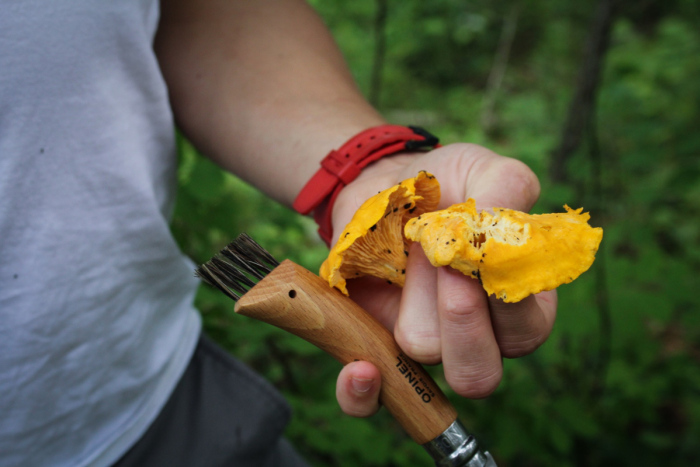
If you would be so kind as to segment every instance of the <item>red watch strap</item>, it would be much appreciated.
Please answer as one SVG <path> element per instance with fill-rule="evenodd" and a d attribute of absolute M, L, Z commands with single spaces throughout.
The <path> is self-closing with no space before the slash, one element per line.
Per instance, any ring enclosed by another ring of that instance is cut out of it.
<path fill-rule="evenodd" d="M 319 226 L 319 235 L 329 245 L 332 237 L 331 210 L 338 194 L 344 186 L 354 180 L 367 165 L 385 156 L 395 153 L 439 146 L 437 138 L 421 128 L 395 125 L 381 125 L 361 132 L 349 140 L 337 150 L 332 150 L 321 162 L 321 167 L 303 188 L 293 203 L 294 209 L 303 214 L 307 214 L 313 210 L 315 219 Z"/>

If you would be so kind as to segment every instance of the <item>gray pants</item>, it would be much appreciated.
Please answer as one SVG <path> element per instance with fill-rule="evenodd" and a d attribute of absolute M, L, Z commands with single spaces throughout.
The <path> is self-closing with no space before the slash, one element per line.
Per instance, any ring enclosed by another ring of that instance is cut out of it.
<path fill-rule="evenodd" d="M 290 417 L 290 409 L 282 397 L 267 381 L 202 335 L 189 366 L 163 410 L 142 438 L 116 463 L 115 467 L 225 467 L 309 467 L 281 435 Z"/>

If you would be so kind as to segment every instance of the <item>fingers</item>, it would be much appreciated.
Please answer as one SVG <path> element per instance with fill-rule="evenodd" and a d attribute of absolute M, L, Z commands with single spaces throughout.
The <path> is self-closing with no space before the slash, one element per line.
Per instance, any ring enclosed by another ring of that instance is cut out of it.
<path fill-rule="evenodd" d="M 405 286 L 395 330 L 395 337 L 399 345 L 410 357 L 423 364 L 434 364 L 442 361 L 447 381 L 453 390 L 464 397 L 475 398 L 485 397 L 495 390 L 502 377 L 501 353 L 492 326 L 487 297 L 479 283 L 450 268 L 434 268 L 428 261 L 418 243 L 413 243 L 409 252 Z"/>
<path fill-rule="evenodd" d="M 450 268 L 438 268 L 438 292 L 437 303 L 442 343 L 442 357 L 445 374 L 448 384 L 460 395 L 470 398 L 486 397 L 496 389 L 502 377 L 502 366 L 500 350 L 492 328 L 487 297 L 478 282 Z"/>
<path fill-rule="evenodd" d="M 418 270 L 411 276 L 407 270 L 407 285 L 396 326 L 396 340 L 407 354 L 422 363 L 436 363 L 442 360 L 447 382 L 458 395 L 474 399 L 486 397 L 496 389 L 502 377 L 501 357 L 514 358 L 529 354 L 545 341 L 551 331 L 555 317 L 557 300 L 555 291 L 541 293 L 514 304 L 509 304 L 493 298 L 488 298 L 478 282 L 449 268 L 432 268 L 422 254 L 410 250 L 411 266 Z M 346 366 L 339 376 L 337 388 L 338 402 L 345 413 L 358 417 L 368 417 L 379 409 L 378 399 L 381 375 L 374 366 L 366 362 L 355 362 Z M 419 283 L 436 294 L 417 294 L 413 299 L 409 293 L 412 282 Z M 420 269 L 425 266 L 427 271 L 433 270 L 431 275 Z"/>
<path fill-rule="evenodd" d="M 379 407 L 379 395 L 381 383 L 381 376 L 379 371 L 373 364 L 366 362 L 358 361 L 346 365 L 341 371 L 338 378 L 336 389 L 336 396 L 339 404 L 344 413 L 356 417 L 369 417 L 378 411 Z"/>
<path fill-rule="evenodd" d="M 539 198 L 540 190 L 539 181 L 530 168 L 520 161 L 492 154 L 480 158 L 475 162 L 466 186 L 466 198 L 475 198 L 478 209 L 490 209 L 494 207 L 503 207 L 528 212 Z"/>
<path fill-rule="evenodd" d="M 557 301 L 556 291 L 549 291 L 527 297 L 518 303 L 507 303 L 494 298 L 489 298 L 493 328 L 502 356 L 508 358 L 515 358 L 530 354 L 540 346 L 547 338 L 551 332 L 555 320 Z"/>
<path fill-rule="evenodd" d="M 434 313 L 437 297 L 437 270 L 430 264 L 418 242 L 410 245 L 406 271 L 406 280 L 401 300 L 398 317 L 394 331 L 396 341 L 408 356 L 419 362 L 429 364 L 435 364 L 441 362 L 441 346 L 439 317 Z"/>
<path fill-rule="evenodd" d="M 388 329 L 393 329 L 397 318 L 397 312 L 401 299 L 402 289 L 388 284 L 383 280 L 367 276 L 356 279 L 349 280 L 347 284 L 348 290 L 353 300 L 376 318 Z"/>
<path fill-rule="evenodd" d="M 502 377 L 502 357 L 511 358 L 529 354 L 542 344 L 551 332 L 556 312 L 556 292 L 545 292 L 511 305 L 488 297 L 478 282 L 447 267 L 433 269 L 418 244 L 411 247 L 406 271 L 406 284 L 402 293 L 397 288 L 369 281 L 349 281 L 351 297 L 373 314 L 389 329 L 394 329 L 396 340 L 405 352 L 417 361 L 430 364 L 442 361 L 447 382 L 460 395 L 471 398 L 485 397 L 495 390 Z M 503 157 L 475 144 L 452 144 L 417 157 L 396 159 L 386 173 L 377 168 L 362 172 L 366 182 L 373 190 L 370 195 L 389 181 L 387 173 L 398 170 L 399 180 L 414 176 L 420 170 L 429 170 L 440 180 L 442 195 L 440 209 L 473 197 L 479 210 L 501 207 L 527 211 L 535 204 L 540 192 L 540 186 L 536 176 L 526 165 L 514 159 Z M 362 197 L 360 187 L 353 191 L 348 187 L 341 192 L 346 204 L 337 204 L 336 211 L 348 218 Z M 342 387 L 339 379 L 339 401 L 353 393 L 346 386 Z M 364 410 L 368 405 L 358 402 L 345 411 Z M 371 170 L 378 174 L 372 179 Z"/>
<path fill-rule="evenodd" d="M 497 388 L 502 376 L 502 357 L 515 358 L 530 354 L 544 342 L 551 332 L 556 313 L 557 300 L 555 291 L 545 292 L 529 297 L 518 303 L 509 303 L 487 296 L 478 282 L 450 268 L 433 268 L 422 253 L 411 251 L 411 266 L 415 268 L 427 267 L 427 271 L 407 271 L 407 283 L 395 331 L 396 340 L 404 351 L 415 360 L 425 364 L 433 364 L 442 361 L 447 381 L 454 391 L 465 397 L 474 398 L 486 397 Z M 426 288 L 416 289 L 415 296 L 410 290 L 419 284 Z"/>
<path fill-rule="evenodd" d="M 478 208 L 489 209 L 495 207 L 503 207 L 525 211 L 529 210 L 538 199 L 540 192 L 540 185 L 537 177 L 527 165 L 515 159 L 499 155 L 485 148 L 474 144 L 458 143 L 448 145 L 430 152 L 407 167 L 403 173 L 404 177 L 414 176 L 418 169 L 424 169 L 433 173 L 440 182 L 442 194 L 440 205 L 440 209 L 463 202 L 470 197 L 475 199 Z"/>

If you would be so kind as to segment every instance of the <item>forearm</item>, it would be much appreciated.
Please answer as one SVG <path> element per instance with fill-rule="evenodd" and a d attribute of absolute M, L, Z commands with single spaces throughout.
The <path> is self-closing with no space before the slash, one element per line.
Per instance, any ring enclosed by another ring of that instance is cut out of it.
<path fill-rule="evenodd" d="M 177 123 L 190 140 L 204 153 L 221 165 L 257 186 L 279 201 L 290 204 L 303 185 L 317 169 L 322 157 L 362 129 L 383 123 L 382 119 L 359 93 L 336 45 L 320 19 L 302 0 L 216 1 L 163 0 L 161 23 L 155 45 L 163 73 L 168 84 Z"/>

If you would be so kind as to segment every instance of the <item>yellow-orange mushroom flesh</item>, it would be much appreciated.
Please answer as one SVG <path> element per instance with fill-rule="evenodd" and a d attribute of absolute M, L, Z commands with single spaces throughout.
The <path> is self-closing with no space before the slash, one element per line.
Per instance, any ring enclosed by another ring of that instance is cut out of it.
<path fill-rule="evenodd" d="M 532 215 L 510 209 L 494 208 L 494 214 L 484 211 L 477 213 L 474 200 L 470 199 L 465 203 L 454 205 L 445 210 L 427 213 L 409 221 L 405 227 L 406 238 L 419 242 L 433 266 L 450 266 L 478 280 L 486 291 L 507 302 L 517 302 L 531 294 L 553 289 L 562 284 L 571 282 L 591 266 L 602 237 L 602 228 L 593 228 L 588 224 L 589 214 L 565 206 L 566 212 L 540 215 Z"/>
<path fill-rule="evenodd" d="M 347 295 L 346 280 L 366 276 L 375 276 L 397 286 L 403 286 L 405 279 L 405 272 L 407 253 L 407 242 L 403 234 L 403 229 L 407 221 L 412 218 L 436 209 L 440 196 L 439 184 L 432 174 L 422 171 L 414 178 L 408 179 L 381 192 L 366 201 L 357 211 L 340 236 L 338 241 L 321 267 L 320 276 Z"/>

